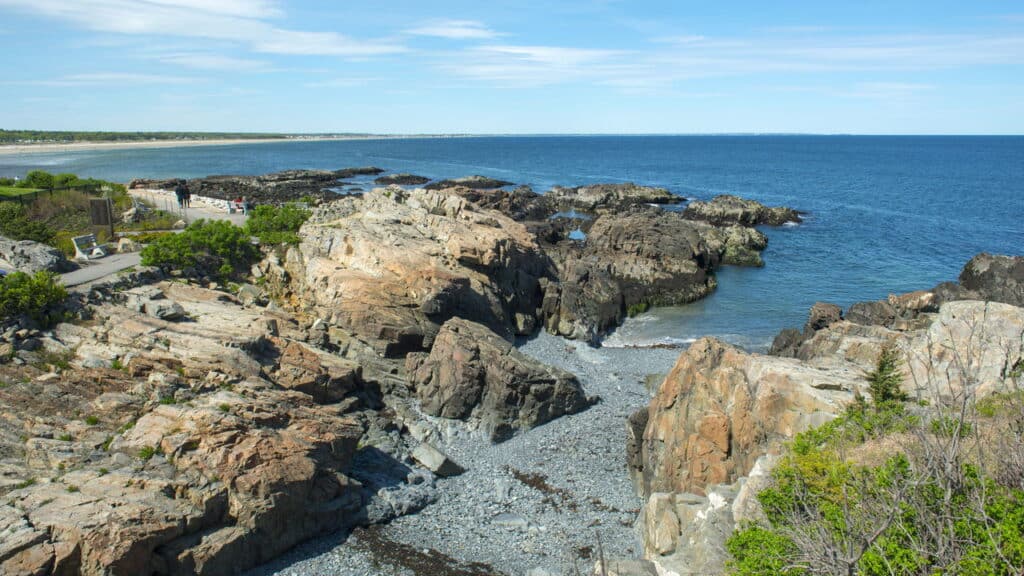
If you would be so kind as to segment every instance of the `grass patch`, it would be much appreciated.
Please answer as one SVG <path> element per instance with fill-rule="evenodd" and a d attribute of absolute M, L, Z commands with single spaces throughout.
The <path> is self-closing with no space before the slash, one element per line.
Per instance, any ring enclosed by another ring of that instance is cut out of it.
<path fill-rule="evenodd" d="M 16 197 L 28 194 L 39 192 L 39 189 L 32 189 L 20 188 L 12 186 L 0 186 L 0 196 L 11 197 Z"/>

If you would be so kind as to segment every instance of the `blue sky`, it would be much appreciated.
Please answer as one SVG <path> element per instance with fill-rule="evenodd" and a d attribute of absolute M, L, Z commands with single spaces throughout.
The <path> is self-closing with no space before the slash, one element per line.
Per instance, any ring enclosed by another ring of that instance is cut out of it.
<path fill-rule="evenodd" d="M 394 2 L 235 0 L 0 0 L 0 127 L 48 129 L 418 133 L 652 133 L 787 132 L 899 134 L 1024 134 L 1024 3 L 1005 1 L 718 2 L 593 0 L 587 1 Z"/>

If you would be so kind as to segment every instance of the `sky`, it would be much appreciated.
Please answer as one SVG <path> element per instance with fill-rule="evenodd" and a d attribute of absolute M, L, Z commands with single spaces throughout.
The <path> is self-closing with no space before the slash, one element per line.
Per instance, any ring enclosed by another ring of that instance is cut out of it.
<path fill-rule="evenodd" d="M 146 130 L 409 134 L 716 133 L 1024 134 L 1024 2 L 983 0 L 755 2 L 584 0 L 515 1 L 187 0 L 0 0 L 0 128 L 63 130 Z"/>

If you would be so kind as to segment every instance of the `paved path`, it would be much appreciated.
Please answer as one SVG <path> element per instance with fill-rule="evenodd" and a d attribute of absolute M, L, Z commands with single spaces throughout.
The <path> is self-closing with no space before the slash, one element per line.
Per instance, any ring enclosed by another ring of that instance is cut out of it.
<path fill-rule="evenodd" d="M 225 210 L 204 204 L 200 201 L 194 201 L 191 207 L 179 212 L 174 194 L 148 190 L 130 190 L 130 194 L 151 204 L 158 209 L 180 214 L 186 222 L 202 219 L 228 220 L 239 226 L 245 224 L 246 216 L 240 213 L 231 214 Z M 65 286 L 70 287 L 92 282 L 126 269 L 140 264 L 140 253 L 112 254 L 103 258 L 83 263 L 80 269 L 60 275 Z"/>

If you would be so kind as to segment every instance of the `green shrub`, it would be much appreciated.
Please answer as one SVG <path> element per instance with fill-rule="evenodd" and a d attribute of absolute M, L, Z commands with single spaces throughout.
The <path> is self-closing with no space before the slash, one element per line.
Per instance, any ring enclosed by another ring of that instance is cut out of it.
<path fill-rule="evenodd" d="M 908 400 L 906 394 L 902 392 L 901 387 L 903 379 L 900 369 L 901 360 L 898 349 L 891 344 L 887 344 L 882 349 L 878 357 L 875 370 L 865 374 L 869 384 L 869 388 L 872 395 L 872 401 L 877 405 L 887 402 Z"/>
<path fill-rule="evenodd" d="M 231 276 L 238 270 L 246 270 L 258 256 L 258 250 L 253 246 L 244 230 L 226 221 L 213 221 L 197 220 L 181 233 L 158 238 L 144 248 L 141 253 L 141 260 L 143 265 L 190 271 L 198 275 L 218 275 L 226 278 Z"/>
<path fill-rule="evenodd" d="M 19 204 L 12 202 L 0 202 L 0 235 L 16 240 L 29 240 L 44 243 L 48 243 L 54 236 L 55 232 L 44 223 L 30 219 L 25 208 Z"/>
<path fill-rule="evenodd" d="M 18 183 L 18 187 L 45 189 L 50 189 L 54 187 L 54 180 L 53 175 L 41 170 L 35 170 L 28 172 L 25 178 Z"/>
<path fill-rule="evenodd" d="M 784 574 L 848 573 L 869 575 L 910 574 L 954 574 L 1015 575 L 1024 564 L 1024 492 L 1015 486 L 998 484 L 973 464 L 960 460 L 951 467 L 930 465 L 928 460 L 914 459 L 914 448 L 879 454 L 885 460 L 868 464 L 848 458 L 852 450 L 867 441 L 896 433 L 923 429 L 921 419 L 910 418 L 900 403 L 891 402 L 877 408 L 858 402 L 836 420 L 797 435 L 772 472 L 772 484 L 757 495 L 768 522 L 741 526 L 726 542 L 731 557 L 728 566 L 732 574 L 746 576 Z M 952 434 L 952 419 L 929 421 L 941 433 Z"/>
<path fill-rule="evenodd" d="M 47 327 L 59 318 L 54 309 L 67 298 L 67 291 L 54 274 L 47 272 L 38 272 L 32 275 L 22 272 L 14 272 L 0 279 L 0 320 L 5 320 L 24 315 Z"/>
<path fill-rule="evenodd" d="M 645 312 L 649 309 L 649 303 L 645 301 L 641 301 L 630 305 L 627 308 L 627 313 L 628 317 L 634 317 Z"/>
<path fill-rule="evenodd" d="M 252 210 L 246 223 L 246 229 L 249 234 L 258 238 L 262 244 L 279 244 L 286 243 L 295 244 L 299 242 L 298 231 L 301 226 L 310 216 L 310 210 L 294 205 L 286 205 L 278 207 L 267 205 L 261 205 Z"/>

